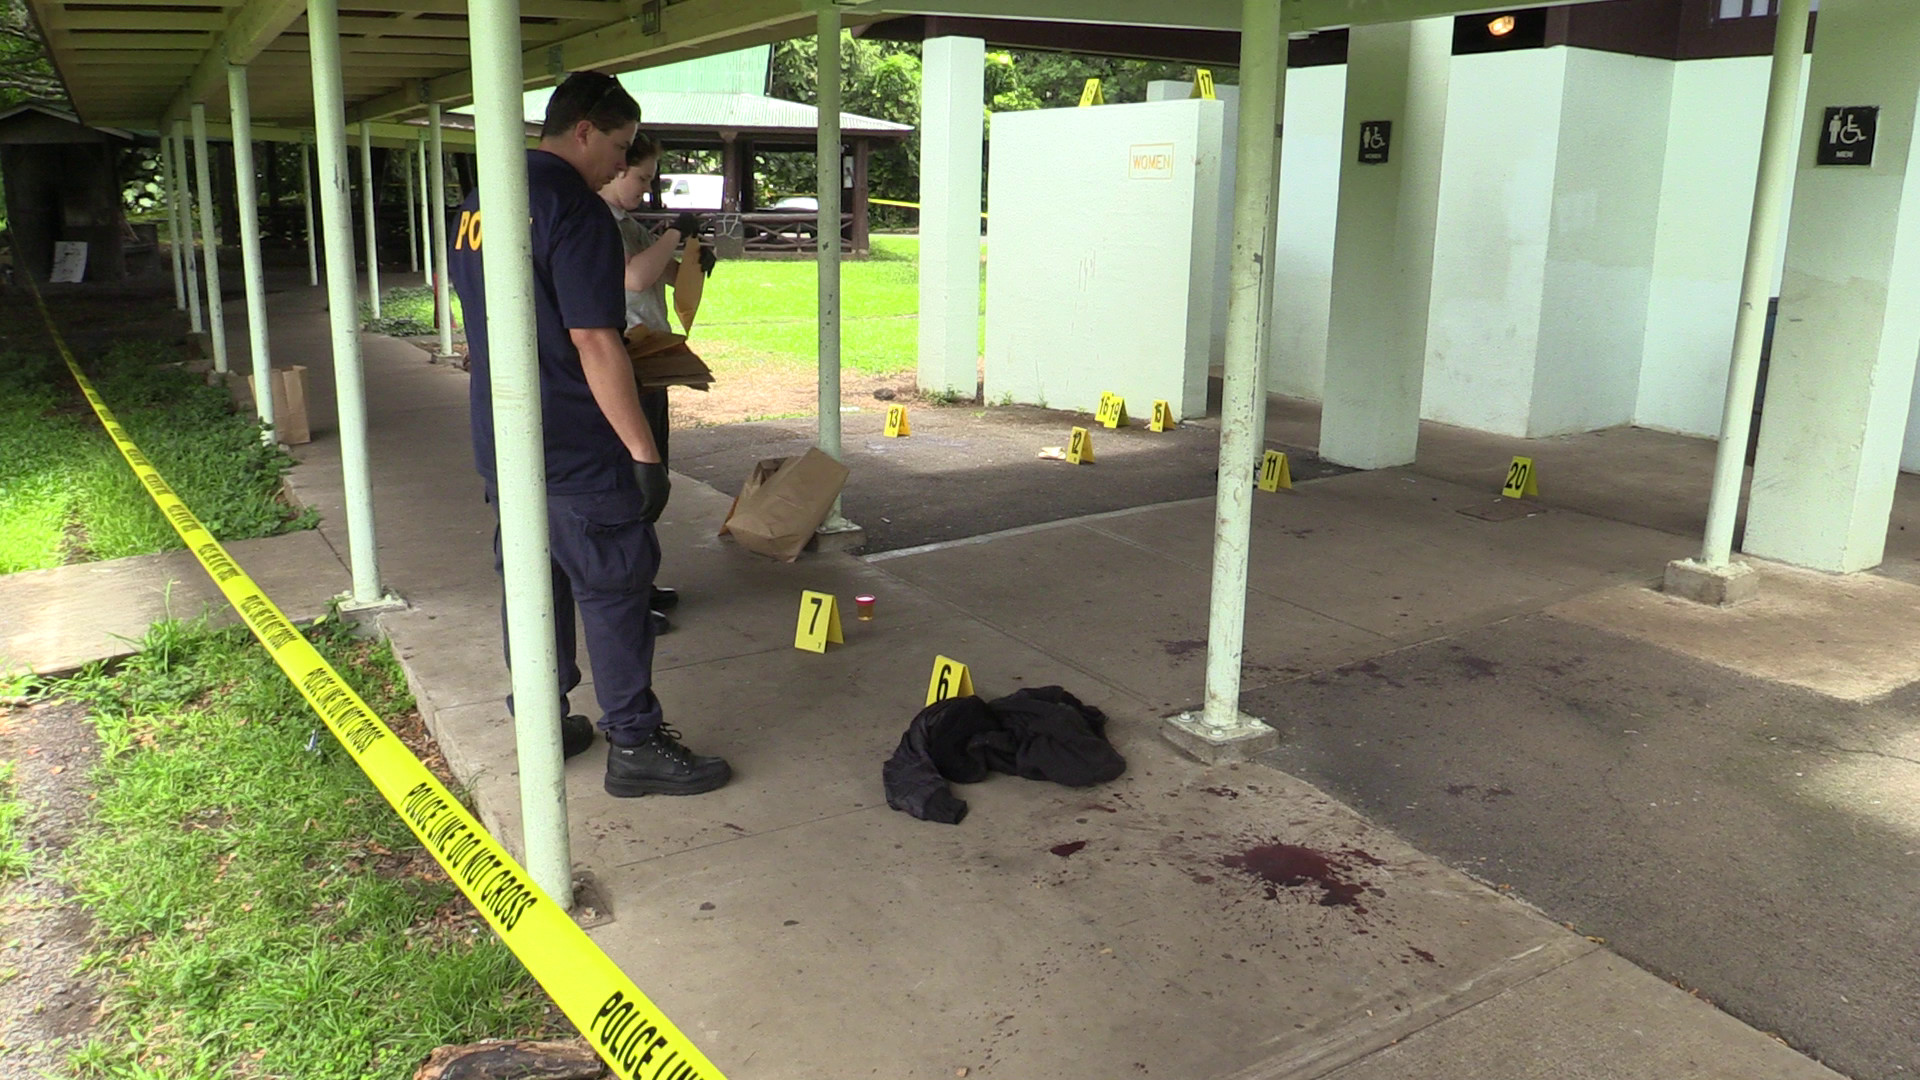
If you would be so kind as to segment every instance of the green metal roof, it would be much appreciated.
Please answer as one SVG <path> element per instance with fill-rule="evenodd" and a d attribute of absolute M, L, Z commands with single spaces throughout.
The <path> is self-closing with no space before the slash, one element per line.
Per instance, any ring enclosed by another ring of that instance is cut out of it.
<path fill-rule="evenodd" d="M 694 92 L 740 94 L 764 94 L 769 87 L 772 46 L 765 45 L 721 54 L 642 69 L 620 76 L 623 83 L 630 91 Z"/>

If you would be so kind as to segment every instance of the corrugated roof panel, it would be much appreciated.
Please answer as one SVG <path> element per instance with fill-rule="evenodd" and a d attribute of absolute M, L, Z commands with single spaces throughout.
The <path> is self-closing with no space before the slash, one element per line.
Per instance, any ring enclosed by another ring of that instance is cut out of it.
<path fill-rule="evenodd" d="M 628 87 L 641 106 L 643 131 L 665 126 L 711 128 L 817 130 L 817 107 L 758 94 L 652 91 Z M 843 134 L 903 135 L 913 130 L 911 126 L 845 112 L 841 113 Z M 530 125 L 543 123 L 551 88 L 527 92 L 524 99 L 525 119 Z M 452 111 L 470 113 L 470 106 Z M 632 75 L 621 75 L 623 86 Z"/>

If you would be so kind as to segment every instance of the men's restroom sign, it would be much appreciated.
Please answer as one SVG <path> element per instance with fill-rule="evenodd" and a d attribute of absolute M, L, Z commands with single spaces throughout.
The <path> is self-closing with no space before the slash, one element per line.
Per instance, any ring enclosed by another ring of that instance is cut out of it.
<path fill-rule="evenodd" d="M 1817 159 L 1817 165 L 1870 166 L 1873 162 L 1879 106 L 1848 106 L 1844 107 L 1828 107 L 1825 111 L 1825 121 L 1820 134 L 1820 144 Z"/>
<path fill-rule="evenodd" d="M 1386 164 L 1389 160 L 1392 122 L 1383 120 L 1361 122 L 1358 160 L 1360 164 Z"/>

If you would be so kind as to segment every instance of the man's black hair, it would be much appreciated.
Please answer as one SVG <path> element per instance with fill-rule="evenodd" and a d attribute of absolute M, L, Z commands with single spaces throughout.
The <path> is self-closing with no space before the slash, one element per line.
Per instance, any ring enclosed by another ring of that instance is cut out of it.
<path fill-rule="evenodd" d="M 614 77 L 603 73 L 587 71 L 572 73 L 556 88 L 549 102 L 541 132 L 543 138 L 569 133 L 582 120 L 590 121 L 599 131 L 608 132 L 637 122 L 642 114 L 639 105 Z"/>

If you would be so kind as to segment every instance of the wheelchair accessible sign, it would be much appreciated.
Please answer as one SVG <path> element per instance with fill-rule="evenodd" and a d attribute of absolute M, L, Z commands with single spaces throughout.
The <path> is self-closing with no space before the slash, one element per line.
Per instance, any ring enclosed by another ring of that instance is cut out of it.
<path fill-rule="evenodd" d="M 1827 107 L 1816 164 L 1823 166 L 1872 166 L 1880 107 L 1874 106 Z"/>

